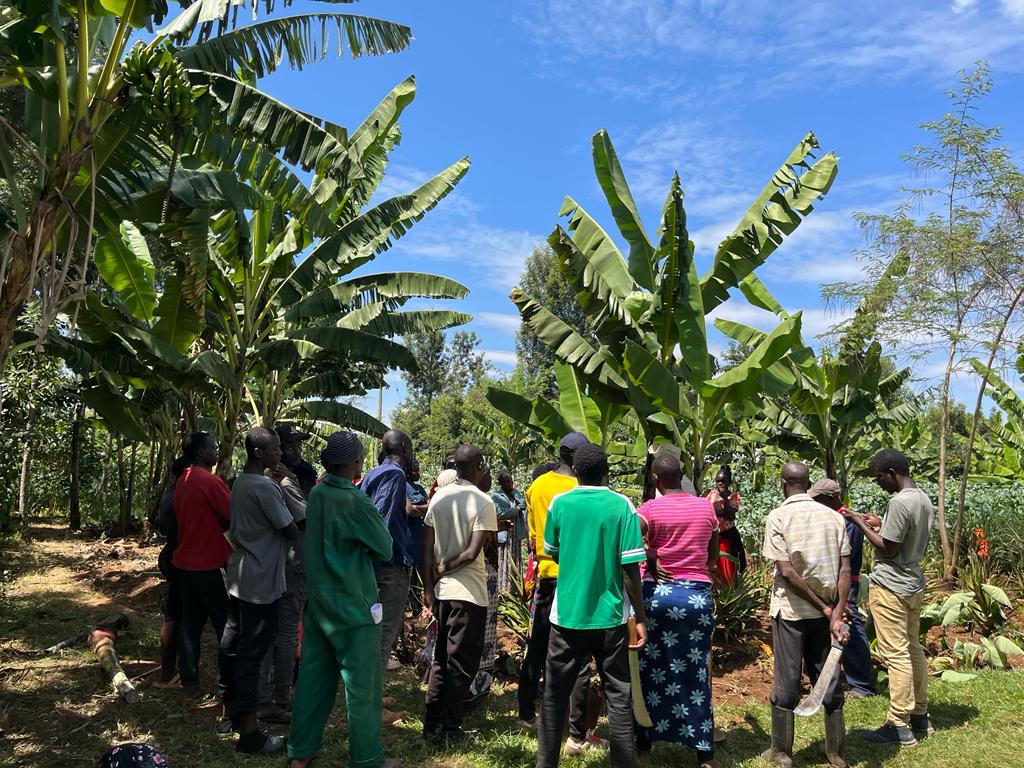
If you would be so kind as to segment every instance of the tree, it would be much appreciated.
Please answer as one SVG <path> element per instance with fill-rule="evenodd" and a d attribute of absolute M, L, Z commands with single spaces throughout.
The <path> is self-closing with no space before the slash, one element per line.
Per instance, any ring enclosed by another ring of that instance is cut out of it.
<path fill-rule="evenodd" d="M 135 30 L 161 23 L 168 9 L 162 0 L 96 3 L 79 0 L 63 0 L 47 5 L 20 3 L 0 8 L 0 49 L 6 52 L 0 87 L 23 94 L 24 121 L 0 120 L 0 170 L 6 183 L 0 229 L 0 369 L 8 356 L 18 316 L 30 295 L 39 298 L 42 318 L 36 333 L 40 339 L 65 304 L 80 299 L 95 237 L 135 216 L 129 211 L 132 194 L 152 189 L 155 178 L 165 178 L 164 212 L 172 198 L 180 153 L 199 144 L 235 140 L 250 147 L 248 158 L 265 153 L 259 167 L 282 165 L 277 156 L 328 178 L 360 162 L 360 147 L 349 144 L 339 127 L 298 112 L 260 92 L 252 83 L 286 61 L 295 68 L 324 56 L 334 37 L 340 54 L 345 43 L 353 56 L 401 51 L 408 45 L 412 33 L 400 24 L 347 14 L 302 14 L 235 27 L 237 5 L 221 0 L 192 2 L 147 43 L 137 42 L 127 51 Z M 19 174 L 15 162 L 17 152 L 32 159 L 31 174 Z M 278 179 L 287 178 L 285 168 L 274 168 Z"/>
<path fill-rule="evenodd" d="M 645 443 L 668 442 L 681 446 L 687 472 L 699 485 L 709 445 L 753 404 L 766 387 L 765 373 L 799 341 L 800 314 L 784 319 L 738 366 L 716 376 L 707 344 L 705 316 L 729 298 L 727 293 L 763 263 L 812 210 L 813 203 L 828 192 L 837 172 L 837 160 L 830 152 L 815 161 L 813 154 L 819 143 L 812 133 L 804 137 L 756 198 L 732 233 L 718 247 L 713 265 L 703 278 L 698 277 L 678 173 L 673 179 L 654 241 L 647 236 L 608 134 L 602 130 L 593 137 L 594 170 L 621 234 L 630 247 L 626 258 L 598 223 L 572 197 L 567 197 L 559 214 L 568 217 L 567 231 L 558 225 L 547 241 L 570 274 L 581 308 L 592 323 L 594 343 L 532 296 L 516 288 L 511 296 L 524 322 L 557 358 L 573 367 L 590 392 L 633 410 Z"/>
<path fill-rule="evenodd" d="M 583 336 L 593 341 L 589 320 L 579 304 L 570 274 L 551 248 L 546 244 L 535 249 L 527 259 L 518 282 L 518 287 L 551 311 L 558 318 L 572 327 L 579 329 Z M 553 365 L 555 358 L 552 352 L 527 325 L 521 324 L 517 330 L 516 339 L 517 364 L 523 374 L 524 380 L 537 383 L 540 388 L 538 393 L 550 399 L 557 397 L 557 385 L 555 381 Z"/>
<path fill-rule="evenodd" d="M 841 332 L 834 350 L 826 346 L 817 355 L 810 347 L 801 344 L 769 370 L 769 374 L 778 379 L 787 394 L 766 400 L 760 429 L 768 433 L 778 447 L 796 452 L 820 465 L 827 477 L 838 481 L 844 492 L 848 492 L 851 472 L 865 457 L 855 449 L 867 438 L 877 432 L 913 419 L 917 413 L 916 402 L 893 399 L 910 377 L 910 369 L 895 370 L 891 360 L 883 358 L 881 345 L 875 338 L 879 319 L 907 268 L 906 260 L 897 260 L 878 278 L 872 291 L 863 297 L 854 316 Z M 740 287 L 751 303 L 784 319 L 790 316 L 756 277 L 750 274 Z M 767 335 L 750 327 L 722 320 L 716 325 L 739 345 L 752 346 L 763 342 Z"/>
<path fill-rule="evenodd" d="M 960 86 L 948 93 L 954 111 L 922 126 L 933 141 L 915 147 L 907 159 L 931 184 L 910 191 L 915 202 L 927 212 L 919 219 L 912 217 L 913 205 L 903 203 L 894 214 L 859 215 L 861 223 L 873 237 L 870 249 L 862 255 L 869 275 L 879 274 L 897 259 L 907 261 L 909 267 L 880 324 L 880 333 L 900 341 L 913 357 L 941 354 L 944 360 L 939 393 L 937 512 L 946 580 L 953 578 L 960 558 L 967 485 L 974 440 L 981 420 L 986 381 L 981 383 L 964 451 L 958 462 L 962 467 L 954 524 L 948 525 L 948 424 L 953 405 L 950 388 L 954 373 L 970 368 L 968 362 L 980 349 L 989 351 L 989 366 L 1022 335 L 1019 313 L 1024 297 L 1024 222 L 1020 213 L 1024 195 L 1024 179 L 1005 148 L 997 146 L 999 130 L 981 125 L 976 116 L 979 103 L 992 88 L 985 62 L 961 73 Z M 855 302 L 873 287 L 873 277 L 859 284 L 837 284 L 829 289 L 830 295 Z"/>
<path fill-rule="evenodd" d="M 421 378 L 415 371 L 402 374 L 407 384 L 406 396 L 393 412 L 392 425 L 408 433 L 424 467 L 439 466 L 444 457 L 460 444 L 480 437 L 480 432 L 475 430 L 478 423 L 472 414 L 486 405 L 480 389 L 492 369 L 479 349 L 479 340 L 475 332 L 457 331 L 448 342 L 439 330 L 416 336 L 406 342 L 416 358 L 416 371 L 424 370 L 426 375 Z M 479 445 L 487 454 L 492 446 Z"/>

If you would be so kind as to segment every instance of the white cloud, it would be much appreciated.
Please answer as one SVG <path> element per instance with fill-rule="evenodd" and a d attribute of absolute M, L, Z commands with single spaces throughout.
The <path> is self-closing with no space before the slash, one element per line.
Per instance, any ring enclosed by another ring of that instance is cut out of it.
<path fill-rule="evenodd" d="M 925 0 L 894 3 L 881 0 L 867 0 L 849 5 L 819 0 L 752 5 L 741 0 L 534 0 L 522 4 L 515 18 L 532 33 L 548 57 L 593 60 L 610 83 L 603 86 L 610 94 L 630 95 L 629 84 L 621 80 L 621 61 L 641 59 L 657 63 L 660 69 L 684 73 L 690 62 L 699 62 L 703 67 L 701 83 L 695 85 L 683 75 L 668 83 L 649 78 L 637 84 L 636 98 L 649 100 L 661 87 L 689 93 L 689 105 L 741 92 L 743 98 L 774 98 L 794 87 L 806 88 L 809 82 L 890 78 L 916 73 L 945 82 L 956 70 L 985 58 L 999 71 L 1024 70 L 1024 29 L 1019 23 L 1024 17 L 1024 0 L 952 0 L 947 5 Z M 594 79 L 586 78 L 585 88 L 594 88 Z"/>
<path fill-rule="evenodd" d="M 751 305 L 741 298 L 735 298 L 728 301 L 713 310 L 708 316 L 709 321 L 721 318 L 753 327 L 765 331 L 771 331 L 779 325 L 780 319 L 772 313 Z M 794 313 L 802 309 L 801 329 L 804 340 L 809 342 L 826 333 L 829 329 L 851 316 L 852 312 L 846 308 L 838 309 L 788 307 L 787 312 Z"/>
<path fill-rule="evenodd" d="M 486 280 L 490 287 L 507 291 L 513 287 L 521 274 L 526 258 L 544 240 L 544 236 L 521 230 L 505 229 L 482 223 L 473 216 L 456 215 L 435 219 L 429 228 L 422 225 L 420 231 L 412 233 L 401 245 L 403 253 L 441 262 L 458 262 L 464 267 L 471 268 L 477 276 Z"/>
<path fill-rule="evenodd" d="M 1024 19 L 1024 0 L 1001 0 L 1001 6 L 1004 14 L 1013 19 L 1018 20 Z"/>
<path fill-rule="evenodd" d="M 478 312 L 474 315 L 474 319 L 479 323 L 486 326 L 512 332 L 517 331 L 521 324 L 521 320 L 520 316 L 516 314 L 493 312 L 488 312 Z"/>
<path fill-rule="evenodd" d="M 514 367 L 517 362 L 517 356 L 515 352 L 496 350 L 482 350 L 485 359 L 497 365 L 509 367 Z"/>

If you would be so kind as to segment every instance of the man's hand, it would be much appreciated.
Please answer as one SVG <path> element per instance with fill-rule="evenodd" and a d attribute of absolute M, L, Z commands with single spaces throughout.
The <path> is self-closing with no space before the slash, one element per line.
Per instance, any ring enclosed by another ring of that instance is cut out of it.
<path fill-rule="evenodd" d="M 831 620 L 833 616 L 833 610 L 831 606 L 826 606 L 822 609 L 825 617 Z"/>
<path fill-rule="evenodd" d="M 628 645 L 628 650 L 637 651 L 643 648 L 647 641 L 647 632 L 645 623 L 637 621 L 635 625 L 636 635 L 635 642 Z"/>
<path fill-rule="evenodd" d="M 877 532 L 880 531 L 882 521 L 876 516 L 868 514 L 862 516 L 866 526 Z"/>
<path fill-rule="evenodd" d="M 290 473 L 283 463 L 278 463 L 275 467 L 271 469 L 271 477 L 276 483 L 281 484 L 283 481 Z"/>
<path fill-rule="evenodd" d="M 845 646 L 848 642 L 850 636 L 849 627 L 844 621 L 842 616 L 837 616 L 830 621 L 830 631 L 833 638 Z"/>
<path fill-rule="evenodd" d="M 656 573 L 658 583 L 670 582 L 674 580 L 673 575 L 668 570 L 664 568 L 660 562 L 658 562 Z"/>
<path fill-rule="evenodd" d="M 429 590 L 424 590 L 423 592 L 422 603 L 424 612 L 433 616 L 434 615 L 433 604 L 433 596 Z"/>

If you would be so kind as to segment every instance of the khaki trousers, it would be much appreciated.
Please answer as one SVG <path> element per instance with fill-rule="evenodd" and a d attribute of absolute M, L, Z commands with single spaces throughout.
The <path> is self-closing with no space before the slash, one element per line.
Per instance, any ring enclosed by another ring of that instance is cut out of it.
<path fill-rule="evenodd" d="M 877 637 L 877 650 L 888 668 L 890 696 L 890 706 L 886 721 L 900 727 L 910 727 L 910 715 L 927 714 L 927 693 L 928 671 L 927 661 L 919 637 L 920 616 L 924 597 L 922 593 L 903 598 L 882 586 L 872 583 L 869 594 L 869 606 Z"/>

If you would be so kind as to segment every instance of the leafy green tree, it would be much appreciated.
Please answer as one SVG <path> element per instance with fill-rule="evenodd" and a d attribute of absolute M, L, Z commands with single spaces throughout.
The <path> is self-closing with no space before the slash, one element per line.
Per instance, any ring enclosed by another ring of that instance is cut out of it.
<path fill-rule="evenodd" d="M 287 162 L 329 178 L 360 164 L 361 147 L 350 143 L 343 129 L 297 111 L 259 91 L 252 83 L 285 62 L 296 68 L 323 57 L 334 40 L 354 56 L 401 51 L 412 36 L 407 27 L 387 21 L 339 13 L 307 13 L 235 27 L 238 5 L 222 0 L 201 0 L 189 4 L 149 40 L 128 47 L 136 31 L 162 23 L 169 8 L 164 0 L 115 0 L 101 4 L 77 0 L 60 0 L 46 5 L 18 1 L 0 8 L 0 48 L 5 52 L 0 87 L 18 92 L 24 106 L 23 121 L 0 120 L 0 171 L 5 182 L 0 234 L 0 369 L 9 353 L 18 316 L 33 289 L 41 298 L 40 338 L 66 303 L 79 299 L 96 235 L 103 235 L 126 219 L 137 221 L 135 194 L 155 190 L 154 180 L 164 178 L 163 214 L 174 195 L 179 153 L 199 154 L 196 145 L 245 145 L 246 152 L 232 154 L 240 173 L 269 172 L 288 185 Z M 31 158 L 31 172 L 23 174 L 15 161 L 19 155 Z"/>
<path fill-rule="evenodd" d="M 905 260 L 909 266 L 880 323 L 880 334 L 901 341 L 904 351 L 917 358 L 939 354 L 944 361 L 939 390 L 937 513 L 946 580 L 954 577 L 962 546 L 966 493 L 973 445 L 981 420 L 986 381 L 981 382 L 963 453 L 951 463 L 948 421 L 955 406 L 950 387 L 955 373 L 970 370 L 970 358 L 987 350 L 990 368 L 1024 333 L 1019 313 L 1024 302 L 1024 176 L 1005 147 L 999 146 L 1000 130 L 982 125 L 977 118 L 978 107 L 993 87 L 987 64 L 981 61 L 973 69 L 962 71 L 959 86 L 948 93 L 952 109 L 944 117 L 921 126 L 929 134 L 930 142 L 916 146 L 907 158 L 928 186 L 911 190 L 912 198 L 891 214 L 864 214 L 858 218 L 874 239 L 864 258 L 868 280 L 853 284 L 837 284 L 828 288 L 828 295 L 855 302 L 873 289 L 874 278 L 896 260 Z M 947 526 L 948 502 L 947 475 L 955 462 L 960 479 L 954 524 Z"/>
<path fill-rule="evenodd" d="M 729 236 L 719 245 L 711 270 L 699 278 L 687 227 L 679 174 L 673 179 L 655 238 L 649 239 L 607 133 L 601 130 L 593 138 L 594 169 L 621 235 L 630 247 L 626 257 L 602 228 L 573 198 L 566 198 L 560 215 L 568 217 L 567 230 L 557 226 L 548 242 L 570 274 L 581 307 L 593 326 L 594 342 L 519 288 L 510 295 L 527 327 L 562 361 L 573 367 L 590 392 L 633 411 L 645 443 L 668 442 L 681 446 L 687 472 L 699 485 L 709 445 L 747 412 L 766 388 L 765 373 L 799 341 L 800 314 L 784 319 L 738 366 L 716 376 L 707 344 L 705 316 L 728 299 L 728 293 L 765 261 L 810 212 L 815 201 L 827 193 L 837 173 L 837 160 L 830 152 L 815 160 L 812 153 L 819 146 L 813 133 L 804 137 L 774 174 Z"/>

